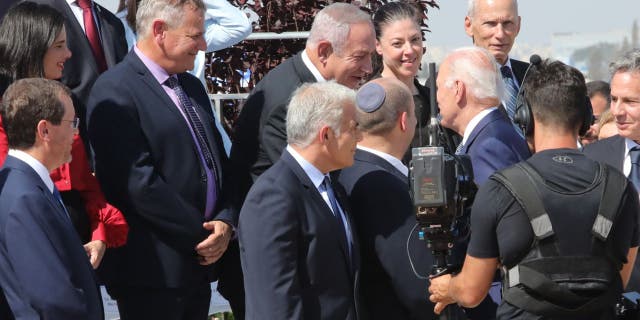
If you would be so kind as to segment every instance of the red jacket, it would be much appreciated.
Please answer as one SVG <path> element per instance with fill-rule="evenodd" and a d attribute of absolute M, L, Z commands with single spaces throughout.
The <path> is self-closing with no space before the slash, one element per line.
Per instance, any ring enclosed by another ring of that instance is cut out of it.
<path fill-rule="evenodd" d="M 57 188 L 62 192 L 72 190 L 79 191 L 85 203 L 85 209 L 90 219 L 92 234 L 91 240 L 101 240 L 105 242 L 108 247 L 115 247 L 124 245 L 126 243 L 128 231 L 128 226 L 124 217 L 118 209 L 106 202 L 106 200 L 100 188 L 97 180 L 90 170 L 87 156 L 84 145 L 79 135 L 75 135 L 72 147 L 72 161 L 52 171 L 50 175 Z M 0 166 L 4 161 L 8 152 L 6 135 L 2 127 L 0 118 Z"/>

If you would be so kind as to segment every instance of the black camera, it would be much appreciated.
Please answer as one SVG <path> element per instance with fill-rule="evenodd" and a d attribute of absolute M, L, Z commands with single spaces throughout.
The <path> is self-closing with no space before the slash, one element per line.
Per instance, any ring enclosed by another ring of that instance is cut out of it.
<path fill-rule="evenodd" d="M 470 160 L 468 156 L 452 155 L 446 154 L 443 147 L 424 147 L 412 149 L 412 159 L 410 165 L 410 175 L 411 193 L 415 209 L 416 218 L 420 227 L 419 236 L 426 241 L 428 247 L 432 250 L 437 263 L 432 274 L 443 272 L 449 267 L 446 258 L 449 254 L 455 239 L 461 236 L 458 226 L 469 224 L 463 220 L 468 219 L 465 210 L 472 202 L 478 187 L 474 184 Z"/>

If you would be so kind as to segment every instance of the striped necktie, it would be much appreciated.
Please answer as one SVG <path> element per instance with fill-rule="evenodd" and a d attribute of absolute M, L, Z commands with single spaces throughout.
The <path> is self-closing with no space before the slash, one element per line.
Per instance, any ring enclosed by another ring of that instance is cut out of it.
<path fill-rule="evenodd" d="M 518 90 L 512 75 L 511 69 L 507 66 L 503 66 L 500 68 L 506 91 L 505 102 L 505 108 L 509 117 L 512 122 L 515 116 L 516 104 Z"/>
<path fill-rule="evenodd" d="M 628 178 L 634 185 L 637 190 L 640 190 L 640 146 L 635 146 L 629 150 L 629 154 L 631 162 L 631 170 Z"/>

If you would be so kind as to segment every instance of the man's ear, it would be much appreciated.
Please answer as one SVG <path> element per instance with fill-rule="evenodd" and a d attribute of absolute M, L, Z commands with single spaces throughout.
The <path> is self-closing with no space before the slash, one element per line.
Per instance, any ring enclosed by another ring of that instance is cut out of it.
<path fill-rule="evenodd" d="M 316 47 L 317 53 L 316 51 L 319 61 L 325 66 L 329 58 L 333 53 L 333 49 L 331 43 L 327 41 L 323 40 L 318 43 L 317 48 Z"/>
<path fill-rule="evenodd" d="M 405 112 L 402 112 L 399 118 L 399 123 L 400 127 L 403 132 L 407 130 L 407 124 L 408 114 L 405 110 Z"/>
<path fill-rule="evenodd" d="M 471 22 L 472 22 L 470 17 L 468 16 L 466 16 L 464 21 L 464 25 L 465 31 L 469 37 L 470 36 L 473 40 L 473 34 Z"/>
<path fill-rule="evenodd" d="M 466 88 L 465 83 L 459 80 L 456 80 L 454 83 L 456 98 L 456 102 L 460 102 L 461 100 L 466 98 Z"/>
<path fill-rule="evenodd" d="M 382 48 L 379 40 L 376 39 L 376 52 L 380 55 L 382 55 Z"/>
<path fill-rule="evenodd" d="M 48 124 L 46 120 L 41 120 L 37 123 L 36 128 L 36 137 L 40 139 L 41 140 L 48 140 L 49 136 L 48 135 L 49 131 L 48 130 Z"/>
<path fill-rule="evenodd" d="M 161 42 L 164 41 L 165 36 L 166 26 L 165 22 L 159 19 L 155 19 L 152 23 L 152 29 L 153 37 Z"/>
<path fill-rule="evenodd" d="M 331 131 L 330 127 L 325 125 L 320 130 L 318 134 L 318 137 L 321 144 L 323 144 L 329 141 L 330 137 L 330 131 Z"/>

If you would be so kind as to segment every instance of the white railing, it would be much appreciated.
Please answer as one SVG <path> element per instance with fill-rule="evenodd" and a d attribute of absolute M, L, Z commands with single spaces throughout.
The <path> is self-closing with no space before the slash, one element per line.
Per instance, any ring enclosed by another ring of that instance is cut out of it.
<path fill-rule="evenodd" d="M 305 39 L 309 37 L 309 32 L 305 31 L 301 32 L 284 32 L 280 33 L 270 32 L 259 32 L 250 34 L 245 40 L 268 40 L 291 39 Z M 222 108 L 221 103 L 222 100 L 244 100 L 248 97 L 248 93 L 241 93 L 239 94 L 209 94 L 209 97 L 213 103 L 213 107 L 218 121 L 221 121 L 222 117 L 221 108 Z"/>

